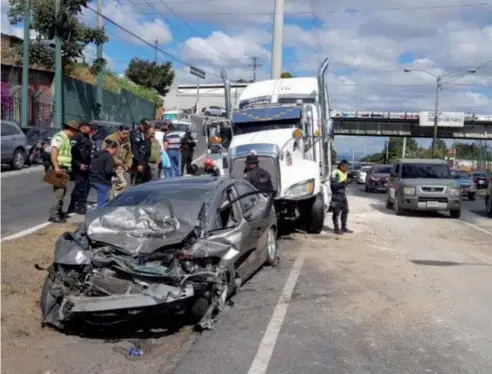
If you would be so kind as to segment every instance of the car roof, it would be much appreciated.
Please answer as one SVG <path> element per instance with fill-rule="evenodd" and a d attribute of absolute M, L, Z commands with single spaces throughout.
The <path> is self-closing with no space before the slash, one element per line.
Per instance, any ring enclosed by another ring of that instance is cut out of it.
<path fill-rule="evenodd" d="M 436 159 L 412 159 L 408 158 L 410 159 L 399 159 L 394 161 L 403 164 L 429 164 L 444 165 L 448 165 L 448 163 L 446 160 Z"/>
<path fill-rule="evenodd" d="M 232 178 L 226 177 L 222 177 L 208 176 L 188 176 L 175 178 L 163 179 L 155 180 L 138 186 L 131 189 L 132 190 L 138 190 L 142 191 L 149 190 L 154 190 L 157 188 L 164 188 L 168 189 L 173 188 L 177 188 L 180 190 L 201 188 L 199 189 L 211 190 L 215 189 L 225 182 L 235 180 Z"/>

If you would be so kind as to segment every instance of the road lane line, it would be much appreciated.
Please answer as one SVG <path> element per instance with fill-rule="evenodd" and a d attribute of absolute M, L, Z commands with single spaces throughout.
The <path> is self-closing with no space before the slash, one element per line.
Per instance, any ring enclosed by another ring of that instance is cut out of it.
<path fill-rule="evenodd" d="M 262 339 L 255 357 L 247 374 L 265 374 L 268 368 L 270 360 L 288 309 L 289 304 L 291 300 L 293 291 L 295 287 L 305 259 L 305 256 L 302 250 L 292 268 L 282 292 L 276 305 L 270 321 Z"/>
<path fill-rule="evenodd" d="M 460 223 L 461 223 L 475 229 L 491 236 L 492 236 L 492 232 L 475 224 L 465 221 L 460 221 Z"/>
<path fill-rule="evenodd" d="M 51 222 L 45 222 L 40 224 L 13 234 L 6 237 L 1 238 L 0 242 L 3 242 L 11 240 L 18 239 L 31 234 L 40 230 L 52 224 Z M 207 155 L 206 153 L 193 160 L 192 162 L 196 162 L 198 161 Z M 18 175 L 21 173 L 18 173 L 14 175 Z M 25 174 L 27 173 L 23 173 L 21 174 Z"/>

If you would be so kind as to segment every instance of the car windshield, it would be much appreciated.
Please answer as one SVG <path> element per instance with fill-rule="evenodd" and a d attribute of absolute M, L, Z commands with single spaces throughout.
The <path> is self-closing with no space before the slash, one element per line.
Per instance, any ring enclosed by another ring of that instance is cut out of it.
<path fill-rule="evenodd" d="M 371 171 L 371 167 L 369 166 L 365 166 L 361 168 L 361 172 L 365 172 L 367 173 L 370 169 Z"/>
<path fill-rule="evenodd" d="M 180 132 L 185 132 L 187 128 L 188 129 L 191 128 L 191 125 L 187 124 L 179 123 L 173 123 L 173 131 Z"/>
<path fill-rule="evenodd" d="M 163 114 L 161 119 L 165 119 L 172 120 L 177 119 L 177 115 L 173 113 L 167 113 Z"/>
<path fill-rule="evenodd" d="M 375 174 L 389 174 L 391 171 L 391 167 L 389 166 L 383 166 L 375 168 L 374 173 Z"/>
<path fill-rule="evenodd" d="M 471 178 L 471 174 L 465 171 L 459 170 L 453 170 L 452 173 L 453 177 L 457 179 L 467 179 Z"/>
<path fill-rule="evenodd" d="M 281 129 L 287 129 L 292 128 L 292 129 L 296 128 L 297 122 L 283 121 L 281 122 L 270 121 L 266 122 L 256 122 L 234 123 L 234 134 L 237 135 L 245 134 L 262 131 Z"/>
<path fill-rule="evenodd" d="M 486 173 L 482 172 L 476 172 L 472 174 L 474 175 L 472 176 L 477 177 L 486 177 Z"/>
<path fill-rule="evenodd" d="M 447 165 L 439 164 L 402 164 L 402 178 L 409 178 L 413 179 L 415 178 L 438 179 L 448 179 L 452 177 L 449 167 Z"/>

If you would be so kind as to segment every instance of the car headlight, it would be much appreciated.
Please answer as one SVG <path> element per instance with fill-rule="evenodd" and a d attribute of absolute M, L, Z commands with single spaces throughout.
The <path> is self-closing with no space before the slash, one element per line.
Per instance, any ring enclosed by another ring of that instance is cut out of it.
<path fill-rule="evenodd" d="M 472 183 L 470 187 L 470 190 L 476 190 L 476 184 L 474 183 Z"/>
<path fill-rule="evenodd" d="M 287 197 L 303 197 L 308 196 L 313 194 L 314 188 L 314 179 L 310 179 L 292 186 L 286 190 L 285 195 Z"/>
<path fill-rule="evenodd" d="M 406 195 L 415 195 L 416 193 L 416 189 L 413 187 L 404 187 L 403 190 L 403 194 Z"/>
<path fill-rule="evenodd" d="M 459 188 L 450 188 L 449 191 L 450 196 L 460 196 L 461 194 L 461 189 Z"/>
<path fill-rule="evenodd" d="M 381 178 L 373 177 L 371 175 L 371 179 L 374 181 L 379 181 L 380 179 Z"/>

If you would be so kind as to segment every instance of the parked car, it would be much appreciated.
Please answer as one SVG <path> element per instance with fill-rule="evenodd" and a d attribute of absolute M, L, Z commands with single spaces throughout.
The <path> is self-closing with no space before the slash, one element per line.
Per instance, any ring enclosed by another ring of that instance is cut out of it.
<path fill-rule="evenodd" d="M 471 173 L 461 170 L 456 169 L 451 171 L 453 176 L 456 180 L 460 186 L 462 196 L 466 196 L 469 200 L 474 201 L 476 197 L 477 188 L 472 177 Z"/>
<path fill-rule="evenodd" d="M 387 165 L 374 165 L 366 172 L 365 189 L 366 192 L 376 192 L 380 190 L 386 190 L 391 170 L 391 166 Z"/>
<path fill-rule="evenodd" d="M 3 120 L 1 120 L 1 163 L 10 165 L 14 169 L 18 170 L 24 168 L 29 148 L 26 136 L 19 126 L 15 122 Z"/>
<path fill-rule="evenodd" d="M 224 116 L 226 115 L 226 111 L 224 107 L 216 106 L 210 106 L 202 108 L 202 113 L 206 116 Z"/>
<path fill-rule="evenodd" d="M 43 323 L 61 329 L 68 329 L 79 321 L 99 325 L 132 321 L 153 315 L 186 312 L 204 328 L 208 327 L 216 313 L 222 309 L 227 298 L 264 264 L 274 264 L 277 259 L 277 245 L 276 241 L 277 223 L 273 203 L 273 193 L 265 196 L 244 180 L 203 176 L 177 178 L 152 181 L 125 191 L 113 199 L 104 207 L 90 211 L 79 229 L 72 233 L 65 233 L 57 240 L 54 250 L 54 260 L 42 288 L 41 303 Z"/>
<path fill-rule="evenodd" d="M 401 159 L 395 161 L 392 166 L 386 197 L 386 209 L 394 208 L 396 215 L 404 215 L 406 211 L 449 211 L 452 218 L 459 218 L 461 215 L 461 190 L 460 186 L 452 176 L 451 171 L 446 160 L 426 159 Z"/>
<path fill-rule="evenodd" d="M 477 189 L 487 189 L 489 184 L 490 180 L 486 172 L 473 172 L 472 174 L 473 180 L 477 187 Z"/>
<path fill-rule="evenodd" d="M 487 216 L 490 218 L 492 218 L 492 183 L 489 183 L 487 190 L 487 192 L 485 198 L 485 203 Z"/>
<path fill-rule="evenodd" d="M 366 182 L 366 177 L 367 173 L 371 168 L 371 166 L 362 166 L 357 175 L 357 183 L 360 184 L 365 184 Z"/>

